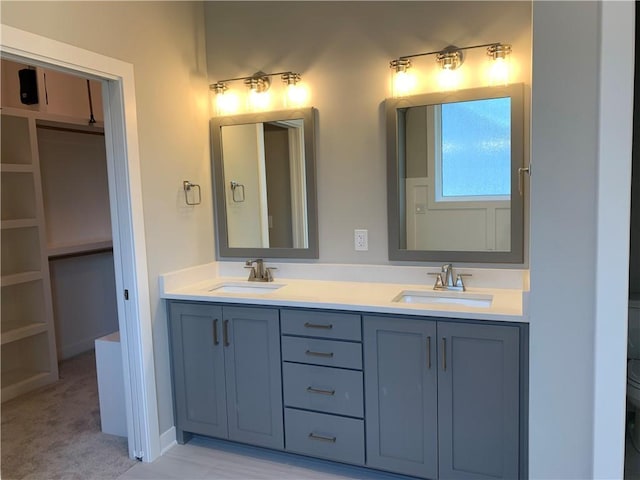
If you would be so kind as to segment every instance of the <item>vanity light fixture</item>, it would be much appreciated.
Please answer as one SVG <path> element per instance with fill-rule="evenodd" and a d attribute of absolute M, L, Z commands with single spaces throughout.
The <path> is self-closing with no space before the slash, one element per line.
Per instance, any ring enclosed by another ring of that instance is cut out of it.
<path fill-rule="evenodd" d="M 233 113 L 237 110 L 238 100 L 237 96 L 234 91 L 229 91 L 228 86 L 223 82 L 217 82 L 209 87 L 216 95 L 215 109 L 217 115 L 224 115 Z"/>
<path fill-rule="evenodd" d="M 412 65 L 411 61 L 407 58 L 400 58 L 391 61 L 390 66 L 395 72 L 393 79 L 392 90 L 393 88 L 393 97 L 400 97 L 409 94 L 414 89 L 416 81 L 415 76 L 409 71 Z"/>
<path fill-rule="evenodd" d="M 509 78 L 509 56 L 512 50 L 511 45 L 507 44 L 495 44 L 487 47 L 487 55 L 491 57 L 493 61 L 489 73 L 490 80 L 492 84 L 500 84 L 507 85 Z"/>
<path fill-rule="evenodd" d="M 496 73 L 491 75 L 492 80 L 497 78 L 508 79 L 508 71 L 507 60 L 512 50 L 510 44 L 490 43 L 463 47 L 449 46 L 441 50 L 402 56 L 390 62 L 390 68 L 394 70 L 393 97 L 402 97 L 412 92 L 416 81 L 408 71 L 412 66 L 411 58 L 423 56 L 436 55 L 436 60 L 441 69 L 439 77 L 441 88 L 446 89 L 455 88 L 460 81 L 458 69 L 463 64 L 463 51 L 480 48 L 487 48 L 487 54 L 494 60 L 492 68 Z"/>
<path fill-rule="evenodd" d="M 232 78 L 218 81 L 210 85 L 210 90 L 214 92 L 216 96 L 216 115 L 222 115 L 234 113 L 237 109 L 239 103 L 236 96 L 232 94 L 229 88 L 229 83 L 238 81 L 242 81 L 248 89 L 247 108 L 252 111 L 258 111 L 267 109 L 270 104 L 270 97 L 269 92 L 271 85 L 271 77 L 280 76 L 287 89 L 286 96 L 284 101 L 285 105 L 298 106 L 304 103 L 306 99 L 306 93 L 299 84 L 301 77 L 301 74 L 289 71 L 284 72 L 266 73 L 260 71 L 250 76 Z"/>
<path fill-rule="evenodd" d="M 445 90 L 455 89 L 460 83 L 460 73 L 458 69 L 463 64 L 463 57 L 462 52 L 454 47 L 448 47 L 440 53 L 437 54 L 436 59 L 441 68 L 439 75 L 439 83 L 442 89 Z"/>
<path fill-rule="evenodd" d="M 244 84 L 249 88 L 248 103 L 248 109 L 256 111 L 265 110 L 269 105 L 270 100 L 269 89 L 271 85 L 270 77 L 258 71 L 254 76 L 245 79 Z"/>
<path fill-rule="evenodd" d="M 300 85 L 301 75 L 293 72 L 286 72 L 281 75 L 281 80 L 286 84 L 285 107 L 297 107 L 302 105 L 305 103 L 307 96 L 307 91 Z"/>

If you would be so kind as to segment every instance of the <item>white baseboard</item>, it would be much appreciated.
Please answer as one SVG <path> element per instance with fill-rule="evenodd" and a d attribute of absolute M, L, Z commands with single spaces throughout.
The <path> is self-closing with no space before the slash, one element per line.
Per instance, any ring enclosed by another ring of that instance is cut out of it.
<path fill-rule="evenodd" d="M 162 433 L 160 437 L 160 444 L 161 456 L 168 450 L 172 447 L 177 444 L 176 437 L 176 430 L 174 426 Z"/>

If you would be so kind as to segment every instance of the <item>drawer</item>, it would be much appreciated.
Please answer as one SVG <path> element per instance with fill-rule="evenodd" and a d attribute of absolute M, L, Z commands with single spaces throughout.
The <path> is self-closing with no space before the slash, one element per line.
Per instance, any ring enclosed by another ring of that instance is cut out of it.
<path fill-rule="evenodd" d="M 364 465 L 364 421 L 325 414 L 301 411 L 285 407 L 285 424 L 286 444 L 285 449 L 289 451 L 349 463 Z"/>
<path fill-rule="evenodd" d="M 363 417 L 363 375 L 361 371 L 343 370 L 334 368 L 299 364 L 283 362 L 283 384 L 284 402 L 287 406 L 357 417 Z"/>
<path fill-rule="evenodd" d="M 362 345 L 358 343 L 300 337 L 294 337 L 284 336 L 281 338 L 282 352 L 282 359 L 288 361 L 319 365 L 355 369 L 362 369 Z"/>
<path fill-rule="evenodd" d="M 291 310 L 281 310 L 281 329 L 283 334 L 299 335 L 344 340 L 348 340 L 361 341 L 361 319 L 360 315 L 334 312 L 323 312 Z"/>

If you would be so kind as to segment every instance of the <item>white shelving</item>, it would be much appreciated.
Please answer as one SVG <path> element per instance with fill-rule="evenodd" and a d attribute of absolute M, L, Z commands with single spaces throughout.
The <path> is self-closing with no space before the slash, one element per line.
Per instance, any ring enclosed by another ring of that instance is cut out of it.
<path fill-rule="evenodd" d="M 18 70 L 28 67 L 2 58 L 1 76 L 2 104 L 0 175 L 0 231 L 1 235 L 0 292 L 1 401 L 5 401 L 58 379 L 57 361 L 93 347 L 93 340 L 117 329 L 115 297 L 110 218 L 102 110 L 101 82 L 89 80 L 96 123 L 88 122 L 91 116 L 86 79 L 37 67 L 39 104 L 23 105 L 20 100 Z"/>
<path fill-rule="evenodd" d="M 72 255 L 88 254 L 111 250 L 112 248 L 112 240 L 110 239 L 101 239 L 79 243 L 73 243 L 53 245 L 48 246 L 47 251 L 49 258 Z"/>
<path fill-rule="evenodd" d="M 36 122 L 32 112 L 3 109 L 1 125 L 2 145 L 2 157 L 0 165 L 1 199 L 0 245 L 1 253 L 0 274 L 1 336 L 1 398 L 3 402 L 58 379 L 49 271 L 44 224 L 44 215 L 36 137 Z"/>

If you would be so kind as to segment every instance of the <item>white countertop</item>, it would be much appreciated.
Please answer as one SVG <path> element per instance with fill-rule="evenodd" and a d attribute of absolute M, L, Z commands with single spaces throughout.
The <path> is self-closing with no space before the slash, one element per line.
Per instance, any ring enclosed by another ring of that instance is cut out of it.
<path fill-rule="evenodd" d="M 277 277 L 273 284 L 267 284 L 256 282 L 248 282 L 245 277 L 218 275 L 219 271 L 212 264 L 162 275 L 160 279 L 160 296 L 165 299 L 259 305 L 328 309 L 437 317 L 516 322 L 528 322 L 525 306 L 528 292 L 517 288 L 484 288 L 468 287 L 466 292 L 441 292 L 446 296 L 459 296 L 492 295 L 491 305 L 487 307 L 474 307 L 456 304 L 417 304 L 393 302 L 394 298 L 403 291 L 435 293 L 428 284 L 366 282 L 358 281 L 314 280 L 309 279 Z M 211 291 L 223 283 L 239 283 L 248 285 L 284 285 L 268 293 L 232 293 Z"/>

